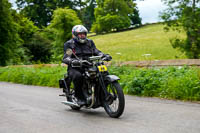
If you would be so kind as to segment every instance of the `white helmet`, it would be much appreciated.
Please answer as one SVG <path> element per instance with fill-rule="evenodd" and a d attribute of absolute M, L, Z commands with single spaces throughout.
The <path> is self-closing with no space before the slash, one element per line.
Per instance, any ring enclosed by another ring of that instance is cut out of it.
<path fill-rule="evenodd" d="M 81 43 L 85 43 L 87 40 L 87 36 L 88 30 L 82 25 L 75 25 L 72 29 L 72 34 L 74 39 L 77 39 L 75 40 Z M 78 33 L 85 33 L 86 38 L 85 36 L 85 38 L 80 38 L 78 37 Z"/>

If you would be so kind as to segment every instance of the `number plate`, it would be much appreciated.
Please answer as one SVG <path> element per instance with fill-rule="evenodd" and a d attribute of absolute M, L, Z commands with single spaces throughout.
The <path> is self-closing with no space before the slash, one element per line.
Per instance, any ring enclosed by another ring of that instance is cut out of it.
<path fill-rule="evenodd" d="M 104 65 L 100 65 L 102 66 L 98 66 L 98 70 L 101 72 L 106 72 L 107 71 L 107 67 Z"/>

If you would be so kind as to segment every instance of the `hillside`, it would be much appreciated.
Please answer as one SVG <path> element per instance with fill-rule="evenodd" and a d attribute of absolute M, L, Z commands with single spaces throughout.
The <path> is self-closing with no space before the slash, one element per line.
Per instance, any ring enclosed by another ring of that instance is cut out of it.
<path fill-rule="evenodd" d="M 100 49 L 102 52 L 111 54 L 114 60 L 126 61 L 147 60 L 156 60 L 177 59 L 184 59 L 186 58 L 183 53 L 177 50 L 172 47 L 169 40 L 173 37 L 178 36 L 184 37 L 184 34 L 177 33 L 172 31 L 166 33 L 163 29 L 164 25 L 162 24 L 154 24 L 150 25 L 144 26 L 143 27 L 127 31 L 116 33 L 112 33 L 103 35 L 99 35 L 92 37 L 89 39 L 93 39 L 98 49 Z"/>

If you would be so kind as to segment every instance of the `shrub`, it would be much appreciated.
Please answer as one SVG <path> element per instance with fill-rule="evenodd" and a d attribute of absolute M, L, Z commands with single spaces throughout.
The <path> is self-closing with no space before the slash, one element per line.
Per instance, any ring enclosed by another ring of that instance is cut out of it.
<path fill-rule="evenodd" d="M 158 97 L 171 99 L 175 99 L 195 101 L 200 101 L 200 70 L 197 68 L 182 67 L 182 68 L 171 67 L 163 68 L 150 68 L 148 69 L 144 68 L 140 69 L 131 67 L 127 67 L 123 66 L 123 67 L 110 66 L 109 69 L 110 74 L 116 75 L 120 77 L 120 84 L 126 94 L 130 94 L 134 95 L 143 96 Z M 58 87 L 58 80 L 61 79 L 66 72 L 66 68 L 61 66 L 53 67 L 45 67 L 41 66 L 29 67 L 0 67 L 0 81 L 4 81 L 34 85 L 40 85 L 45 86 Z"/>

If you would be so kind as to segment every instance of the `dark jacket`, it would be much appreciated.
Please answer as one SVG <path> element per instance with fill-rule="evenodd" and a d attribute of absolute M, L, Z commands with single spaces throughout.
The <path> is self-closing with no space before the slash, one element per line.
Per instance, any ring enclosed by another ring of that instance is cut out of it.
<path fill-rule="evenodd" d="M 71 61 L 74 60 L 78 60 L 77 58 L 85 60 L 88 60 L 88 57 L 95 56 L 105 55 L 102 52 L 97 49 L 93 41 L 89 39 L 87 39 L 87 42 L 83 44 L 81 44 L 77 42 L 73 39 L 70 40 L 65 43 L 64 44 L 64 53 L 63 62 L 69 65 L 70 65 Z"/>

